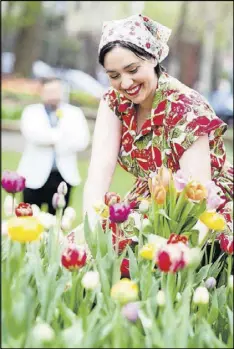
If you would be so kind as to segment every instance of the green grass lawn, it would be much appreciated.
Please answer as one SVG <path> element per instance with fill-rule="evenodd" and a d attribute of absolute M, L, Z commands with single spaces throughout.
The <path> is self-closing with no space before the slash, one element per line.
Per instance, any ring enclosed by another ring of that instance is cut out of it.
<path fill-rule="evenodd" d="M 87 175 L 89 160 L 79 160 L 78 165 L 83 182 L 80 186 L 73 188 L 69 204 L 71 206 L 75 209 L 77 213 L 77 217 L 74 223 L 74 227 L 82 221 L 82 205 L 83 189 L 84 181 Z M 122 197 L 130 189 L 134 181 L 134 177 L 126 172 L 118 165 L 117 165 L 112 184 L 110 190 L 119 193 Z M 12 170 L 16 170 L 22 153 L 20 153 L 6 151 L 2 153 L 2 171 L 6 169 Z M 233 155 L 232 148 L 232 142 L 228 141 L 230 142 L 226 142 L 227 158 L 231 163 L 233 162 L 232 155 Z M 2 190 L 2 197 L 1 201 L 3 204 L 6 194 L 4 190 Z M 21 200 L 21 195 L 20 193 L 16 195 L 16 197 L 19 203 Z M 2 207 L 2 218 L 5 219 L 4 213 Z"/>

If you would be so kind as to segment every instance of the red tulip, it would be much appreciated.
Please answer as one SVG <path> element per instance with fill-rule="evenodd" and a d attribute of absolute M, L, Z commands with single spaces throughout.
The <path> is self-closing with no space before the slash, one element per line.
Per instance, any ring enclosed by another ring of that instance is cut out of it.
<path fill-rule="evenodd" d="M 120 268 L 121 273 L 121 277 L 124 278 L 130 278 L 129 265 L 129 259 L 125 258 L 122 261 Z"/>
<path fill-rule="evenodd" d="M 3 172 L 1 183 L 3 188 L 4 189 L 9 193 L 16 194 L 14 193 L 20 192 L 24 190 L 25 186 L 26 179 L 22 176 L 21 176 L 16 172 L 7 170 Z"/>
<path fill-rule="evenodd" d="M 223 233 L 219 235 L 218 239 L 220 243 L 220 248 L 225 252 L 229 254 L 233 254 L 233 238 L 229 237 Z"/>
<path fill-rule="evenodd" d="M 120 203 L 121 199 L 120 195 L 119 195 L 114 192 L 107 192 L 104 197 L 104 203 L 108 206 L 118 203 Z"/>
<path fill-rule="evenodd" d="M 27 203 L 21 202 L 15 209 L 15 213 L 17 217 L 28 216 L 33 216 L 33 211 L 31 205 Z"/>
<path fill-rule="evenodd" d="M 181 269 L 182 269 L 186 266 L 186 262 L 184 258 L 184 252 L 182 246 L 184 246 L 184 244 L 179 243 L 177 244 L 168 244 L 164 246 L 158 251 L 156 259 L 156 262 L 160 270 L 164 272 L 174 272 L 174 273 Z"/>
<path fill-rule="evenodd" d="M 188 240 L 188 238 L 184 235 L 180 235 L 172 233 L 169 238 L 167 242 L 167 244 L 175 244 L 179 242 L 184 242 L 182 243 L 187 244 Z"/>
<path fill-rule="evenodd" d="M 64 267 L 72 271 L 75 270 L 77 270 L 81 268 L 86 264 L 87 256 L 86 251 L 83 249 L 73 244 L 70 244 L 64 251 L 61 258 L 61 262 Z"/>

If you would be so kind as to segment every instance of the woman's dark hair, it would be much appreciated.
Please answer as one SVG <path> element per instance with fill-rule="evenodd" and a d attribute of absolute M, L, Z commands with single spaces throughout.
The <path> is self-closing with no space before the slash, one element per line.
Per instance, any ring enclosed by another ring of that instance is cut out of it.
<path fill-rule="evenodd" d="M 104 63 L 105 55 L 109 52 L 114 48 L 116 47 L 120 47 L 128 49 L 134 53 L 137 56 L 142 59 L 147 59 L 154 58 L 154 56 L 144 50 L 136 45 L 129 42 L 126 42 L 118 40 L 109 43 L 102 47 L 102 48 L 99 55 L 99 63 L 104 67 Z M 165 72 L 165 69 L 159 62 L 155 68 L 154 67 L 155 72 L 157 75 L 158 78 L 164 70 Z"/>

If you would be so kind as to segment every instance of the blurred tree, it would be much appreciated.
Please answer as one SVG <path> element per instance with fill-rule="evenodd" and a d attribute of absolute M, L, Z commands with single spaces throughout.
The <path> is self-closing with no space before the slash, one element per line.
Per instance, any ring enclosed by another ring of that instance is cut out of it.
<path fill-rule="evenodd" d="M 16 75 L 20 75 L 28 78 L 31 74 L 33 62 L 38 58 L 40 54 L 41 42 L 41 34 L 42 26 L 43 10 L 42 1 L 31 1 L 27 2 L 23 1 L 25 2 L 20 2 L 21 6 L 20 13 L 20 17 L 21 25 L 18 31 L 14 49 L 15 56 L 14 73 Z"/>

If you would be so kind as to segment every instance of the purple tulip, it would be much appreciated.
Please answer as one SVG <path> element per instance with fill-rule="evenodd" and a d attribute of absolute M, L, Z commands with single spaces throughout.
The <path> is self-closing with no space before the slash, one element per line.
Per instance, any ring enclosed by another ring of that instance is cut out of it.
<path fill-rule="evenodd" d="M 25 189 L 25 185 L 26 179 L 22 176 L 20 176 L 17 172 L 13 171 L 5 170 L 2 175 L 2 179 L 1 182 L 3 189 L 9 193 L 14 194 L 22 191 Z"/>
<path fill-rule="evenodd" d="M 205 282 L 205 286 L 207 289 L 211 289 L 215 288 L 216 284 L 216 279 L 213 277 L 209 277 Z"/>
<path fill-rule="evenodd" d="M 182 170 L 179 170 L 173 175 L 175 187 L 177 190 L 177 191 L 181 192 L 187 184 L 189 180 L 183 173 Z"/>
<path fill-rule="evenodd" d="M 218 193 L 220 190 L 220 189 L 213 181 L 209 181 L 206 186 L 207 192 L 208 190 L 207 203 L 207 209 L 210 210 L 216 210 L 224 201 L 218 194 Z"/>
<path fill-rule="evenodd" d="M 110 206 L 109 211 L 110 213 L 109 220 L 115 223 L 121 223 L 127 220 L 129 215 L 131 211 L 131 206 L 124 203 L 117 203 L 115 204 Z"/>
<path fill-rule="evenodd" d="M 136 303 L 127 303 L 122 309 L 122 315 L 127 319 L 132 322 L 136 322 L 138 318 L 139 310 L 138 304 Z"/>

